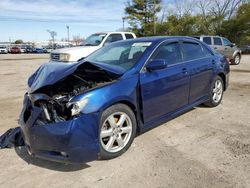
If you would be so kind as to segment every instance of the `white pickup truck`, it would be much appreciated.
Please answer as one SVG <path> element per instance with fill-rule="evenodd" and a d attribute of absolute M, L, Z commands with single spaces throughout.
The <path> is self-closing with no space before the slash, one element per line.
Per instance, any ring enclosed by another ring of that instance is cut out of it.
<path fill-rule="evenodd" d="M 99 49 L 103 46 L 110 43 L 121 40 L 131 39 L 136 38 L 136 34 L 129 32 L 106 32 L 108 33 L 102 32 L 104 33 L 97 33 L 93 34 L 90 36 L 85 40 L 83 45 L 78 47 L 65 48 L 54 50 L 50 53 L 50 61 L 53 62 L 58 62 L 71 63 L 76 62 L 86 57 L 90 54 Z"/>

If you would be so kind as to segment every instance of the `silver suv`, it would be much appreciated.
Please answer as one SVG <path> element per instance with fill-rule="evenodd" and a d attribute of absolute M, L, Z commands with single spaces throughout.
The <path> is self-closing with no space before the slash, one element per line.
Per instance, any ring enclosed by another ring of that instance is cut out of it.
<path fill-rule="evenodd" d="M 231 64 L 237 65 L 240 63 L 241 57 L 241 51 L 235 44 L 231 42 L 226 38 L 218 36 L 196 36 L 194 37 L 204 42 L 213 48 L 217 51 L 229 58 L 231 62 Z"/>

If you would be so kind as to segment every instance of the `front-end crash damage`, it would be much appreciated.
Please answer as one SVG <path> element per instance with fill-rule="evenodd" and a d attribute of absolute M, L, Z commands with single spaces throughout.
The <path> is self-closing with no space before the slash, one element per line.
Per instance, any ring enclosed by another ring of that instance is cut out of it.
<path fill-rule="evenodd" d="M 62 121 L 66 121 L 71 119 L 80 114 L 82 108 L 86 105 L 87 99 L 80 101 L 76 103 L 71 101 L 74 97 L 87 92 L 93 89 L 109 84 L 115 80 L 120 76 L 112 72 L 110 72 L 87 62 L 76 68 L 74 72 L 61 79 L 55 83 L 43 86 L 39 88 L 34 91 L 34 89 L 30 89 L 32 92 L 28 94 L 31 101 L 34 106 L 42 108 L 43 112 L 41 116 L 38 118 L 36 123 L 40 125 L 52 123 L 57 123 Z M 34 80 L 30 87 L 32 88 L 33 84 L 36 86 L 39 85 Z"/>
<path fill-rule="evenodd" d="M 114 70 L 109 70 L 101 65 L 86 62 L 75 65 L 65 65 L 65 68 L 61 67 L 55 69 L 54 64 L 47 64 L 42 66 L 35 74 L 31 76 L 28 82 L 29 88 L 29 92 L 25 94 L 24 101 L 24 106 L 20 116 L 19 124 L 21 128 L 25 143 L 29 152 L 33 153 L 39 157 L 60 161 L 83 162 L 98 158 L 99 144 L 98 146 L 98 135 L 97 131 L 99 126 L 98 119 L 98 113 L 84 114 L 81 111 L 88 102 L 88 98 L 83 99 L 76 102 L 74 98 L 93 90 L 112 83 L 120 77 L 121 72 Z"/>

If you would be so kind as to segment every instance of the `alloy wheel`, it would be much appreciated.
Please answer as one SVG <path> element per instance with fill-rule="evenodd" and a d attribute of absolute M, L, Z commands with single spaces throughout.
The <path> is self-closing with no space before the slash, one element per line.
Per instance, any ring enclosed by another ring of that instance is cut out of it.
<path fill-rule="evenodd" d="M 222 80 L 216 80 L 214 85 L 213 92 L 213 101 L 216 103 L 220 102 L 220 101 L 222 97 L 223 89 L 223 85 L 221 81 Z"/>
<path fill-rule="evenodd" d="M 240 56 L 238 55 L 236 55 L 234 61 L 235 64 L 238 65 L 240 61 Z"/>
<path fill-rule="evenodd" d="M 128 143 L 131 137 L 132 133 L 132 122 L 130 118 L 126 113 L 122 112 L 117 112 L 112 114 L 106 119 L 102 125 L 100 132 L 100 141 L 103 148 L 105 150 L 108 152 L 113 152 L 111 153 L 117 152 L 123 149 Z"/>

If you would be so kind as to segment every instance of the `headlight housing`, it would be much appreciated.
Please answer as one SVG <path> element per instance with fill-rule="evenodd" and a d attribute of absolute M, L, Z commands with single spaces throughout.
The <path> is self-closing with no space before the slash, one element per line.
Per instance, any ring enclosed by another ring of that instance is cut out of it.
<path fill-rule="evenodd" d="M 71 110 L 71 115 L 74 116 L 79 114 L 83 108 L 87 105 L 88 101 L 88 98 L 86 98 L 84 99 L 76 102 L 68 103 L 67 105 L 68 107 L 72 105 L 73 105 L 72 109 Z"/>
<path fill-rule="evenodd" d="M 64 62 L 69 61 L 70 57 L 70 54 L 66 54 L 62 53 L 63 54 L 59 54 L 59 61 L 66 61 Z"/>

